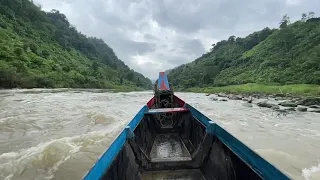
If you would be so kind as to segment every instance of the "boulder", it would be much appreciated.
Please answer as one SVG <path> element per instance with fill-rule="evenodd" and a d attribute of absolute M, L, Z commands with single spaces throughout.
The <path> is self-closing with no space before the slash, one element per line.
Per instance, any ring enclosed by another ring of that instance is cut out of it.
<path fill-rule="evenodd" d="M 275 105 L 267 103 L 268 102 L 262 101 L 264 102 L 260 102 L 256 104 L 260 107 L 272 108 L 274 105 L 275 107 Z"/>
<path fill-rule="evenodd" d="M 210 96 L 212 94 L 207 94 L 204 96 Z"/>
<path fill-rule="evenodd" d="M 242 100 L 242 97 L 236 96 L 237 95 L 232 95 L 228 97 L 230 100 Z"/>
<path fill-rule="evenodd" d="M 284 109 L 277 109 L 274 111 L 282 113 L 286 113 L 288 111 Z"/>
<path fill-rule="evenodd" d="M 277 116 L 281 115 L 285 116 L 290 113 L 288 112 L 290 111 L 288 111 L 284 109 L 277 109 L 273 111 L 277 112 Z"/>
<path fill-rule="evenodd" d="M 280 93 L 276 93 L 278 94 L 274 94 L 274 97 L 286 97 L 286 94 Z"/>
<path fill-rule="evenodd" d="M 285 108 L 284 110 L 289 111 L 295 111 L 295 108 L 293 107 L 287 107 L 289 108 Z"/>
<path fill-rule="evenodd" d="M 312 105 L 308 107 L 312 108 L 320 108 L 320 106 L 316 105 Z"/>
<path fill-rule="evenodd" d="M 320 106 L 320 97 L 316 97 L 314 98 L 309 98 L 301 100 L 296 104 L 306 106 L 316 105 Z"/>
<path fill-rule="evenodd" d="M 260 99 L 266 99 L 268 96 L 264 94 L 253 94 L 251 95 L 253 98 Z"/>
<path fill-rule="evenodd" d="M 278 104 L 278 105 L 286 107 L 297 107 L 297 104 L 294 103 L 290 101 L 285 101 L 287 102 L 282 102 Z"/>
<path fill-rule="evenodd" d="M 248 103 L 252 103 L 252 97 L 248 98 L 242 98 L 242 100 L 248 102 Z"/>
<path fill-rule="evenodd" d="M 307 111 L 307 107 L 303 107 L 299 106 L 301 107 L 297 107 L 297 111 L 306 112 Z"/>
<path fill-rule="evenodd" d="M 213 101 L 218 101 L 218 98 L 214 97 L 210 97 L 209 99 Z"/>
<path fill-rule="evenodd" d="M 223 93 L 218 93 L 217 96 L 220 97 L 227 97 L 227 95 Z"/>
<path fill-rule="evenodd" d="M 280 109 L 280 107 L 276 105 L 272 105 L 271 109 L 276 110 Z"/>

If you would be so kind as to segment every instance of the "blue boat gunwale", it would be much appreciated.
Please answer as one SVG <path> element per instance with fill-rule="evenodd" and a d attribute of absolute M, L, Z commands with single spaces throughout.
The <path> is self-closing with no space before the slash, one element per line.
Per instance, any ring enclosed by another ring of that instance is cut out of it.
<path fill-rule="evenodd" d="M 113 161 L 124 146 L 128 138 L 130 138 L 132 134 L 131 134 L 138 125 L 143 118 L 144 117 L 144 113 L 149 110 L 148 105 L 144 105 L 135 116 L 128 124 L 127 126 L 123 128 L 123 129 L 110 146 L 105 149 L 105 150 L 100 156 L 89 171 L 88 171 L 82 179 L 87 180 L 92 180 L 101 179 L 105 173 L 111 165 Z"/>
<path fill-rule="evenodd" d="M 206 131 L 212 131 L 207 133 L 213 134 L 231 151 L 246 164 L 255 172 L 264 179 L 276 179 L 281 180 L 285 179 L 286 180 L 290 179 L 288 175 L 277 168 L 271 163 L 267 161 L 250 148 L 243 142 L 242 142 L 235 137 L 226 130 L 221 127 L 212 120 L 207 117 L 196 109 L 187 103 L 185 105 L 193 116 L 197 120 L 206 127 Z M 209 128 L 207 126 L 215 126 Z M 210 123 L 210 121 L 213 122 L 214 123 Z M 262 167 L 264 168 L 257 168 Z"/>
<path fill-rule="evenodd" d="M 212 120 L 207 117 L 196 109 L 187 103 L 182 106 L 188 108 L 192 116 L 198 121 L 206 128 L 206 132 L 212 135 L 214 135 L 229 149 L 255 172 L 261 177 L 265 179 L 289 179 L 289 176 L 284 173 L 278 169 L 273 165 L 260 156 L 246 145 L 231 134 L 218 125 Z M 135 116 L 128 124 L 120 133 L 113 142 L 96 161 L 91 169 L 87 172 L 83 178 L 84 180 L 100 179 L 105 173 L 111 165 L 113 161 L 116 157 L 125 144 L 127 140 L 131 137 L 132 133 L 136 128 L 143 118 L 145 114 L 150 108 L 145 104 Z"/>

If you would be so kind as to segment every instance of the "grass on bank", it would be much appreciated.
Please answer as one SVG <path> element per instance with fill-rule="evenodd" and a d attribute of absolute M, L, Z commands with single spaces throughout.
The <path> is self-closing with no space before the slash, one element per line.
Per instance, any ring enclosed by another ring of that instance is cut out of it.
<path fill-rule="evenodd" d="M 183 90 L 188 92 L 203 93 L 218 93 L 222 92 L 227 93 L 255 93 L 274 94 L 280 93 L 283 94 L 295 95 L 312 96 L 320 96 L 320 85 L 297 84 L 291 85 L 284 85 L 280 86 L 276 85 L 266 85 L 251 83 L 247 84 L 237 85 L 232 85 L 220 87 L 212 87 L 200 88 L 196 87 Z"/>

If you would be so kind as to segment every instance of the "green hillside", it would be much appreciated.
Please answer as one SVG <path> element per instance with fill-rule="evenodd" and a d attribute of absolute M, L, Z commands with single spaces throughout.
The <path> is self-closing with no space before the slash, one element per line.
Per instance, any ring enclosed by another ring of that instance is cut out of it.
<path fill-rule="evenodd" d="M 302 20 L 289 25 L 289 18 L 285 15 L 279 29 L 272 29 L 266 28 L 260 31 L 255 32 L 244 38 L 232 36 L 227 40 L 221 41 L 214 45 L 210 52 L 206 53 L 191 63 L 185 64 L 171 70 L 169 74 L 170 81 L 178 88 L 211 87 L 218 86 L 237 85 L 251 83 L 274 85 L 305 84 L 320 84 L 320 18 L 313 18 L 314 13 L 310 13 L 308 19 L 304 13 Z"/>
<path fill-rule="evenodd" d="M 0 88 L 35 88 L 33 87 L 44 88 L 69 87 L 76 88 L 80 87 L 85 88 L 125 88 L 129 89 L 138 87 L 143 88 L 151 88 L 151 80 L 132 70 L 121 61 L 117 57 L 111 48 L 100 39 L 84 35 L 77 31 L 68 21 L 65 15 L 56 10 L 49 12 L 45 12 L 28 0 L 0 0 Z"/>

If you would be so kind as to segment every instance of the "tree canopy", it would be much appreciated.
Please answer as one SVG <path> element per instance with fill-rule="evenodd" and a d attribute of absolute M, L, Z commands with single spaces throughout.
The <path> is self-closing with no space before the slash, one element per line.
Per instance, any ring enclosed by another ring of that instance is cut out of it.
<path fill-rule="evenodd" d="M 45 87 L 53 88 L 56 87 L 74 87 L 97 88 L 112 88 L 118 86 L 128 86 L 146 88 L 151 88 L 151 80 L 129 68 L 125 63 L 118 58 L 112 49 L 101 39 L 93 37 L 88 37 L 78 31 L 75 27 L 70 24 L 65 15 L 56 10 L 49 12 L 45 12 L 28 0 L 0 0 L 0 88 L 13 88 L 20 87 L 24 88 Z"/>
<path fill-rule="evenodd" d="M 320 84 L 320 18 L 315 18 L 313 12 L 302 14 L 301 20 L 290 24 L 290 18 L 285 14 L 280 23 L 280 29 L 273 29 L 267 28 L 253 33 L 244 38 L 231 36 L 227 40 L 223 40 L 212 45 L 210 52 L 204 54 L 200 57 L 191 62 L 172 69 L 168 75 L 171 82 L 177 87 L 183 88 L 198 87 L 220 86 L 250 83 L 278 84 L 282 85 L 287 84 Z"/>

